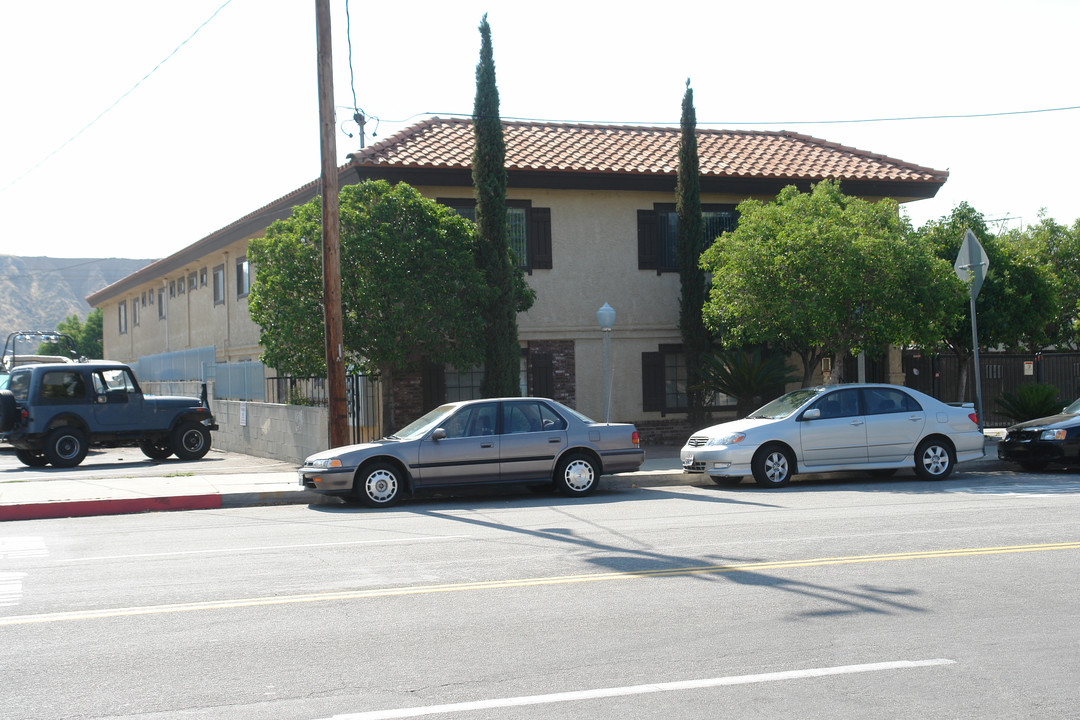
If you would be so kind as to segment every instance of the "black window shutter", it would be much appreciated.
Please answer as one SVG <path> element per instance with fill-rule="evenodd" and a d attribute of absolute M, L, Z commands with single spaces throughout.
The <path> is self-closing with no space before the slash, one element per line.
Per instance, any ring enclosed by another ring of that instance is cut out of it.
<path fill-rule="evenodd" d="M 664 362 L 664 354 L 660 352 L 647 352 L 642 354 L 642 387 L 643 411 L 650 412 L 663 411 L 665 399 Z"/>
<path fill-rule="evenodd" d="M 424 360 L 421 372 L 421 379 L 423 412 L 426 412 L 444 403 L 446 399 L 445 371 L 443 366 Z"/>
<path fill-rule="evenodd" d="M 639 269 L 659 269 L 659 253 L 657 229 L 657 218 L 655 210 L 637 210 L 638 239 L 638 259 Z"/>
<path fill-rule="evenodd" d="M 554 367 L 553 358 L 550 353 L 530 353 L 531 375 L 531 394 L 536 397 L 554 398 Z"/>
<path fill-rule="evenodd" d="M 528 241 L 529 245 L 529 266 L 534 269 L 552 269 L 553 265 L 551 233 L 551 212 L 550 208 L 533 207 L 529 213 Z"/>

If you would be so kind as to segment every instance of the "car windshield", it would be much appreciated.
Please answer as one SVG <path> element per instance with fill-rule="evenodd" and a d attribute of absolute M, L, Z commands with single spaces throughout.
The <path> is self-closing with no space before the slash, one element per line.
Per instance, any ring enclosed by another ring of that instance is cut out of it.
<path fill-rule="evenodd" d="M 397 431 L 391 438 L 402 439 L 410 438 L 422 435 L 435 428 L 448 416 L 460 406 L 452 404 L 447 404 L 438 407 L 430 411 L 418 419 Z"/>
<path fill-rule="evenodd" d="M 750 414 L 747 418 L 764 419 L 781 419 L 789 416 L 805 404 L 825 391 L 824 387 L 799 389 L 788 393 L 768 403 L 764 406 Z"/>
<path fill-rule="evenodd" d="M 1062 414 L 1080 414 L 1080 399 L 1078 399 L 1062 410 Z"/>

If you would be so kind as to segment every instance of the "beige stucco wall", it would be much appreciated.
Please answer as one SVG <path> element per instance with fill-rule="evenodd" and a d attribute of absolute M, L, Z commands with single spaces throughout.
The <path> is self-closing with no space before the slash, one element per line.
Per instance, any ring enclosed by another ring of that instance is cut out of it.
<path fill-rule="evenodd" d="M 574 340 L 577 408 L 594 419 L 604 417 L 600 331 L 596 319 L 596 310 L 607 301 L 616 311 L 616 324 L 611 336 L 613 377 L 612 419 L 633 421 L 660 419 L 660 413 L 642 413 L 641 354 L 658 350 L 658 345 L 681 343 L 678 328 L 679 273 L 638 269 L 637 211 L 676 200 L 673 192 L 551 190 L 510 188 L 507 199 L 530 200 L 533 206 L 551 208 L 553 269 L 533 271 L 526 279 L 537 295 L 534 307 L 519 316 L 519 339 L 524 347 L 529 341 Z M 152 280 L 128 293 L 128 333 L 118 334 L 116 297 L 103 304 L 106 357 L 127 362 L 148 355 L 214 345 L 219 362 L 258 359 L 259 328 L 251 321 L 246 298 L 236 298 L 235 261 L 246 253 L 249 236 L 171 273 Z M 141 307 L 140 325 L 133 326 L 130 301 L 164 286 L 168 317 L 159 321 L 157 305 Z M 169 283 L 194 272 L 199 279 L 205 268 L 207 284 L 169 298 Z M 467 187 L 418 187 L 428 197 L 467 197 L 472 193 Z M 213 305 L 213 269 L 222 264 L 225 270 L 225 304 Z M 702 203 L 737 203 L 745 197 L 703 194 Z"/>
<path fill-rule="evenodd" d="M 259 359 L 259 328 L 250 318 L 246 296 L 238 298 L 236 284 L 236 260 L 246 254 L 248 238 L 233 243 L 222 250 L 205 256 L 179 270 L 160 276 L 125 293 L 123 300 L 127 303 L 128 332 L 120 335 L 118 316 L 120 299 L 115 297 L 102 306 L 104 313 L 103 337 L 106 358 L 126 362 L 145 356 L 213 345 L 217 348 L 217 360 L 221 362 Z M 214 268 L 223 266 L 225 286 L 224 303 L 214 304 Z M 166 317 L 159 318 L 158 292 L 162 288 L 166 306 Z M 142 295 L 155 293 L 154 303 L 142 306 Z M 139 324 L 135 326 L 133 305 L 139 303 Z M 195 275 L 197 286 L 194 290 L 187 285 L 191 274 Z M 184 278 L 185 293 L 177 292 L 180 278 Z M 170 284 L 177 288 L 170 297 Z"/>

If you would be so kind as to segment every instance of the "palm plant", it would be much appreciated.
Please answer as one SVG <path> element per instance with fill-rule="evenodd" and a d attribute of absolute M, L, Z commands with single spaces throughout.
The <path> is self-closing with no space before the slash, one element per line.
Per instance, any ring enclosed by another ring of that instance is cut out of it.
<path fill-rule="evenodd" d="M 1002 414 L 1016 422 L 1022 422 L 1052 415 L 1059 413 L 1066 403 L 1059 396 L 1057 388 L 1050 384 L 1029 383 L 1018 386 L 1015 393 L 1003 393 L 1001 397 L 996 399 L 996 403 L 999 407 Z"/>
<path fill-rule="evenodd" d="M 713 351 L 702 358 L 702 387 L 707 391 L 717 392 L 735 398 L 737 417 L 744 417 L 772 396 L 779 394 L 787 383 L 799 381 L 800 377 L 788 364 L 786 355 L 777 353 L 765 354 L 760 346 L 749 349 L 742 349 Z"/>

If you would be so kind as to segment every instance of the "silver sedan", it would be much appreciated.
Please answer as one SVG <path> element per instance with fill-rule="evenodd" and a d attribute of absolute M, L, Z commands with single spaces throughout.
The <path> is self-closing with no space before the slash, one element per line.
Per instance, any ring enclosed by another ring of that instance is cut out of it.
<path fill-rule="evenodd" d="M 855 384 L 806 388 L 787 393 L 743 419 L 712 426 L 694 434 L 679 453 L 685 473 L 705 473 L 718 484 L 734 484 L 750 474 L 761 487 L 782 487 L 796 474 L 853 470 L 868 471 L 875 476 L 887 476 L 902 468 L 913 468 L 919 477 L 937 481 L 949 476 L 956 463 L 983 458 L 985 441 L 972 408 L 951 406 L 910 388 L 884 384 Z"/>
<path fill-rule="evenodd" d="M 352 497 L 372 507 L 390 507 L 415 489 L 493 483 L 548 483 L 569 496 L 583 496 L 595 491 L 601 475 L 637 470 L 645 459 L 635 425 L 620 423 L 599 423 L 556 401 L 538 398 L 503 398 L 465 401 L 440 406 L 391 436 L 375 442 L 336 448 L 309 456 L 299 471 L 302 486 L 324 494 Z"/>

